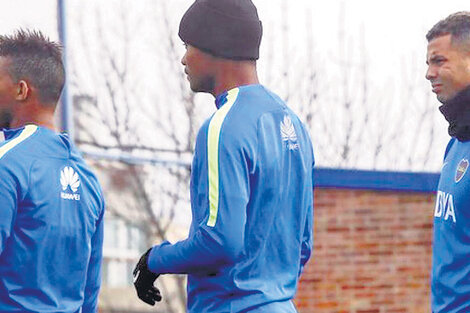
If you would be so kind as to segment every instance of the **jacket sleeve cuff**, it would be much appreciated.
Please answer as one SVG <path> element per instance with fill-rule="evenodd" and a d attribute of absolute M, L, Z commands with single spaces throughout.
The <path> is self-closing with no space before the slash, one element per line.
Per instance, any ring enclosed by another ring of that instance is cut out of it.
<path fill-rule="evenodd" d="M 150 271 L 158 275 L 161 274 L 160 271 L 162 266 L 164 266 L 162 263 L 162 257 L 161 253 L 160 248 L 164 246 L 170 245 L 172 244 L 168 241 L 164 241 L 159 245 L 154 246 L 151 250 L 147 260 L 147 266 Z"/>

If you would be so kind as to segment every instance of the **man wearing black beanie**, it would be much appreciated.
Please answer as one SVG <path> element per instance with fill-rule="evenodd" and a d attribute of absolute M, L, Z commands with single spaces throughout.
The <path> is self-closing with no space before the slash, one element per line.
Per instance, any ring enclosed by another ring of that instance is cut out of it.
<path fill-rule="evenodd" d="M 188 48 L 182 60 L 192 91 L 211 93 L 215 98 L 216 111 L 202 126 L 197 137 L 191 176 L 191 195 L 192 223 L 188 238 L 174 244 L 166 242 L 151 248 L 143 255 L 135 270 L 135 284 L 139 298 L 151 305 L 160 299 L 160 294 L 153 284 L 158 275 L 171 273 L 188 274 L 188 312 L 297 312 L 292 301 L 304 266 L 309 259 L 312 247 L 313 205 L 313 148 L 306 128 L 281 99 L 258 82 L 256 67 L 262 34 L 262 27 L 256 8 L 250 0 L 196 0 L 181 19 L 179 35 Z"/>

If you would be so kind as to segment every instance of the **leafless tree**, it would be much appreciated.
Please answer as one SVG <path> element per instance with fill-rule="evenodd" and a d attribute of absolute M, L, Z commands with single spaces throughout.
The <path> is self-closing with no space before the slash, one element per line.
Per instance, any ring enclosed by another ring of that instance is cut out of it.
<path fill-rule="evenodd" d="M 193 150 L 196 131 L 202 118 L 196 114 L 196 99 L 189 89 L 179 61 L 181 52 L 175 41 L 176 30 L 169 18 L 171 9 L 165 1 L 149 2 L 147 7 L 136 10 L 130 1 L 121 0 L 113 3 L 112 21 L 108 20 L 109 12 L 105 14 L 103 6 L 94 6 L 92 17 L 84 14 L 85 10 L 73 16 L 76 27 L 72 33 L 73 45 L 71 49 L 71 89 L 75 112 L 76 142 L 84 150 L 158 158 L 189 162 Z M 154 242 L 167 240 L 174 225 L 177 210 L 184 209 L 189 216 L 188 193 L 190 166 L 156 166 L 141 164 L 120 164 L 116 168 L 107 161 L 101 161 L 101 167 L 115 182 L 106 195 L 120 199 L 118 193 L 132 196 L 132 201 L 115 201 L 107 208 L 109 213 L 137 226 L 146 233 L 148 247 Z M 167 312 L 179 312 L 186 302 L 185 277 L 176 275 L 172 277 L 177 287 L 177 292 L 170 295 L 164 279 L 159 285 L 162 289 Z M 143 58 L 148 66 L 142 69 Z M 154 51 L 151 55 L 144 50 Z M 141 34 L 146 34 L 146 38 L 142 38 Z"/>
<path fill-rule="evenodd" d="M 268 20 L 265 25 L 275 29 L 263 41 L 267 52 L 259 62 L 265 84 L 280 94 L 292 108 L 296 110 L 311 130 L 318 165 L 332 167 L 382 169 L 409 169 L 424 170 L 432 164 L 429 153 L 435 141 L 435 136 L 429 92 L 424 89 L 421 76 L 422 68 L 416 64 L 416 58 L 403 59 L 400 66 L 403 70 L 399 78 L 389 78 L 385 85 L 378 84 L 371 73 L 364 28 L 346 29 L 344 22 L 347 12 L 343 9 L 338 18 L 337 49 L 324 53 L 316 41 L 316 34 L 312 24 L 312 8 L 307 4 L 304 11 L 305 31 L 301 39 L 291 37 L 290 10 L 287 0 L 280 0 L 281 22 Z M 190 91 L 180 64 L 182 49 L 178 44 L 176 35 L 175 8 L 180 7 L 183 1 L 148 1 L 147 6 L 135 6 L 128 0 L 113 1 L 113 12 L 102 5 L 83 3 L 94 8 L 92 16 L 84 14 L 85 10 L 75 12 L 70 24 L 77 25 L 71 35 L 71 92 L 73 96 L 77 142 L 83 150 L 135 156 L 170 158 L 189 162 L 193 150 L 196 131 L 209 109 L 198 106 L 198 98 Z M 123 163 L 108 172 L 118 173 L 124 185 L 133 200 L 109 207 L 110 212 L 136 225 L 145 232 L 150 244 L 155 238 L 161 241 L 166 239 L 181 207 L 189 215 L 188 195 L 190 171 L 189 166 L 159 166 Z M 176 298 L 166 297 L 168 311 L 177 310 L 174 304 L 185 305 L 184 278 L 177 276 L 178 292 Z M 280 42 L 280 50 L 273 45 L 275 41 Z M 114 165 L 102 162 L 103 168 Z"/>
<path fill-rule="evenodd" d="M 268 48 L 268 63 L 279 63 L 277 76 L 273 66 L 266 66 L 266 81 L 298 113 L 310 128 L 318 164 L 323 167 L 376 169 L 383 170 L 408 170 L 425 171 L 436 166 L 436 159 L 429 153 L 436 143 L 435 121 L 433 117 L 437 110 L 430 103 L 430 95 L 423 77 L 424 69 L 414 54 L 388 61 L 397 63 L 396 69 L 402 69 L 401 73 L 381 73 L 380 79 L 375 78 L 370 66 L 373 56 L 368 55 L 368 47 L 371 43 L 367 41 L 364 26 L 360 24 L 356 29 L 346 28 L 347 13 L 344 4 L 340 7 L 338 18 L 335 49 L 329 52 L 321 51 L 324 47 L 317 45 L 311 6 L 305 4 L 304 13 L 304 27 L 291 30 L 285 20 L 289 20 L 289 8 L 281 2 L 281 21 L 276 24 L 271 23 L 270 27 L 276 27 L 276 38 L 268 38 L 268 42 L 281 41 L 279 45 L 282 49 Z M 295 42 L 288 36 L 294 32 L 303 36 Z M 282 54 L 282 60 L 276 59 L 275 53 Z M 303 44 L 297 45 L 300 40 Z"/>

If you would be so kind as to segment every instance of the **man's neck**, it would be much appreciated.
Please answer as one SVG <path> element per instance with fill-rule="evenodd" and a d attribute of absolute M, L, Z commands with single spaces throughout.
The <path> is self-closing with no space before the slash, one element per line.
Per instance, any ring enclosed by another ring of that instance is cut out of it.
<path fill-rule="evenodd" d="M 470 141 L 470 85 L 459 92 L 455 97 L 451 99 L 441 106 L 439 108 L 441 112 L 449 123 L 448 133 L 452 137 L 456 137 L 460 141 Z"/>
<path fill-rule="evenodd" d="M 13 128 L 19 128 L 29 124 L 33 124 L 39 126 L 50 129 L 54 131 L 57 131 L 53 116 L 49 115 L 51 114 L 43 113 L 45 114 L 37 114 L 37 115 L 33 117 L 28 117 L 14 118 L 11 123 L 10 127 Z"/>
<path fill-rule="evenodd" d="M 259 84 L 259 80 L 258 78 L 255 64 L 247 61 L 248 62 L 237 62 L 225 63 L 224 66 L 221 66 L 218 74 L 215 80 L 215 84 L 214 89 L 212 93 L 214 97 L 224 92 L 240 86 L 255 84 Z"/>
<path fill-rule="evenodd" d="M 32 124 L 50 129 L 54 131 L 58 131 L 57 130 L 54 119 L 55 106 L 49 105 L 45 105 L 33 100 L 29 100 L 31 101 L 26 101 L 17 106 L 16 105 L 16 110 L 12 113 L 13 117 L 10 126 L 12 128 L 17 128 L 22 127 L 28 124 Z"/>

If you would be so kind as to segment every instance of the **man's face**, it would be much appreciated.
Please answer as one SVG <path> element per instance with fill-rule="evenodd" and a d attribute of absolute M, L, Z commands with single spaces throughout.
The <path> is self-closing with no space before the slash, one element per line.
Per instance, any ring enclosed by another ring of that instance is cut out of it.
<path fill-rule="evenodd" d="M 13 115 L 13 107 L 15 103 L 15 95 L 17 86 L 12 80 L 10 75 L 8 71 L 9 61 L 6 57 L 0 57 L 0 128 L 9 128 Z"/>
<path fill-rule="evenodd" d="M 195 92 L 204 92 L 213 93 L 215 82 L 215 78 L 213 72 L 213 64 L 214 58 L 208 54 L 190 45 L 186 45 L 186 52 L 181 61 L 181 62 L 185 67 L 184 71 L 187 75 L 188 79 L 190 83 L 190 88 Z"/>
<path fill-rule="evenodd" d="M 435 38 L 428 43 L 427 52 L 427 59 L 428 69 L 426 73 L 426 78 L 432 83 L 432 91 L 437 94 L 437 99 L 443 104 L 454 97 L 461 90 L 470 85 L 470 53 L 457 44 L 451 44 L 451 35 L 449 34 Z"/>

